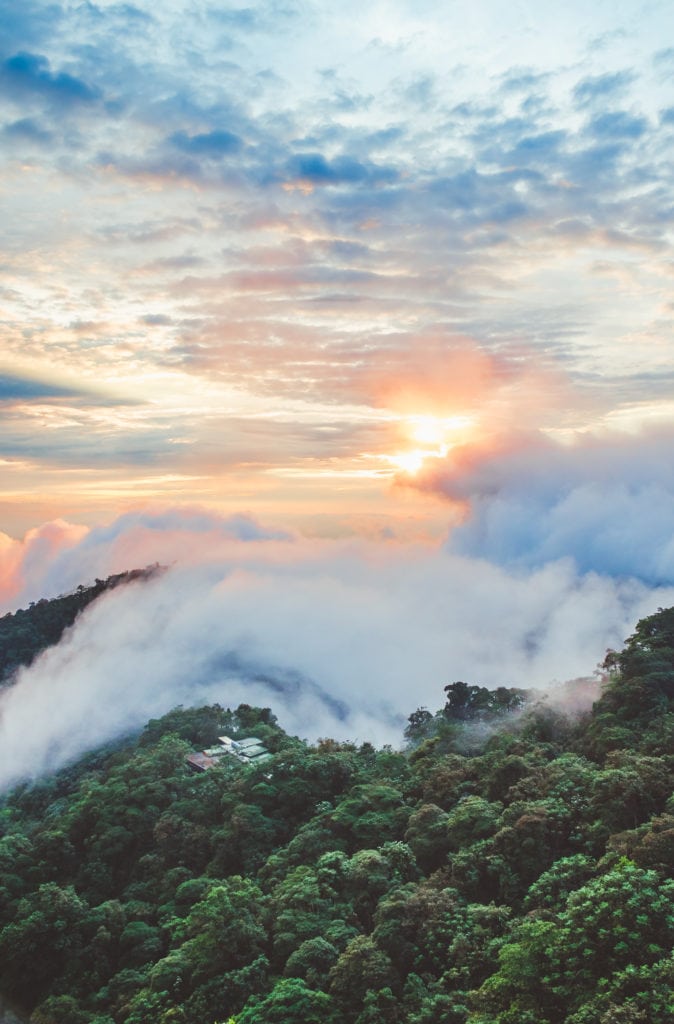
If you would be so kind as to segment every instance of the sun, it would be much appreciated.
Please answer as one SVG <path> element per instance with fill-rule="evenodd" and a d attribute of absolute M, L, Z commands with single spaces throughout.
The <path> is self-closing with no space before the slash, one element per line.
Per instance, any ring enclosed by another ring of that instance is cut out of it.
<path fill-rule="evenodd" d="M 410 476 L 418 474 L 428 460 L 445 458 L 450 450 L 460 441 L 465 431 L 472 426 L 472 419 L 467 416 L 459 416 L 439 417 L 426 414 L 416 414 L 402 418 L 402 432 L 412 442 L 416 442 L 419 447 L 411 447 L 404 451 L 382 457 L 398 471 Z"/>
<path fill-rule="evenodd" d="M 384 456 L 388 462 L 409 475 L 415 475 L 422 468 L 424 461 L 429 453 L 419 450 L 413 450 L 408 452 L 395 455 Z"/>
<path fill-rule="evenodd" d="M 425 414 L 406 417 L 408 429 L 412 439 L 421 443 L 432 445 L 441 446 L 448 442 L 449 438 L 471 424 L 471 419 L 466 416 L 439 417 Z"/>

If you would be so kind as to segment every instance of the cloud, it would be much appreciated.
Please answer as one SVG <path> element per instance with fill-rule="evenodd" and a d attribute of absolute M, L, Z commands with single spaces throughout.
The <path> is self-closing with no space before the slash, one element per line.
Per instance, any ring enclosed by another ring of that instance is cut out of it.
<path fill-rule="evenodd" d="M 49 588 L 45 575 L 53 564 L 88 534 L 88 529 L 59 519 L 28 531 L 21 542 L 0 532 L 0 611 L 9 611 L 39 599 L 43 583 Z M 43 596 L 56 596 L 64 588 L 59 587 Z"/>
<path fill-rule="evenodd" d="M 242 140 L 236 135 L 223 129 L 191 135 L 183 131 L 173 133 L 168 140 L 170 144 L 182 152 L 201 157 L 217 159 L 239 152 L 242 146 Z"/>
<path fill-rule="evenodd" d="M 280 322 L 270 327 L 269 321 L 253 319 L 241 321 L 234 317 L 225 325 L 199 324 L 183 329 L 181 339 L 171 348 L 171 359 L 180 359 L 187 370 L 198 373 L 246 373 L 248 386 L 264 393 L 312 398 L 335 405 L 355 403 L 405 413 L 467 411 L 487 401 L 502 385 L 527 375 L 532 369 L 506 354 L 493 356 L 471 338 L 441 328 L 406 332 L 389 330 L 385 335 L 347 331 L 348 307 L 356 302 L 354 292 L 346 290 L 350 284 L 367 297 L 364 276 L 349 279 L 344 275 L 345 292 L 322 293 L 320 276 L 312 284 L 327 308 L 343 306 L 341 323 L 324 327 L 319 347 L 312 328 Z M 282 278 L 279 271 L 237 276 L 237 285 L 262 293 Z M 405 288 L 408 282 L 389 275 L 383 283 L 388 291 Z M 295 270 L 286 270 L 283 275 L 289 289 L 300 285 Z M 373 274 L 369 282 L 375 294 L 382 282 Z M 223 292 L 223 280 L 205 286 Z M 326 424 L 334 418 L 333 412 L 325 413 Z"/>
<path fill-rule="evenodd" d="M 210 24 L 224 28 L 229 32 L 254 33 L 270 33 L 275 36 L 282 32 L 291 30 L 298 18 L 308 18 L 308 11 L 302 4 L 289 2 L 285 0 L 256 0 L 255 5 L 227 8 L 211 7 L 206 10 L 205 15 Z"/>
<path fill-rule="evenodd" d="M 145 314 L 139 318 L 140 322 L 148 326 L 171 326 L 173 322 L 172 318 L 165 314 Z"/>
<path fill-rule="evenodd" d="M 345 155 L 337 156 L 329 160 L 320 152 L 297 153 L 286 164 L 285 175 L 288 180 L 308 185 L 378 185 L 394 183 L 398 178 L 398 173 L 395 168 L 378 165 L 369 161 L 364 161 Z"/>
<path fill-rule="evenodd" d="M 14 375 L 0 374 L 0 403 L 36 399 L 73 397 L 79 393 L 67 387 L 61 387 L 54 383 Z"/>
<path fill-rule="evenodd" d="M 23 118 L 5 125 L 2 129 L 2 134 L 8 141 L 25 145 L 26 143 L 41 146 L 49 145 L 53 139 L 53 133 L 46 129 L 33 119 L 29 118 Z"/>
<path fill-rule="evenodd" d="M 406 414 L 424 413 L 438 415 L 471 411 L 487 400 L 505 383 L 514 376 L 520 376 L 520 370 L 505 357 L 491 356 L 468 338 L 429 333 L 409 336 L 394 336 L 368 359 L 363 361 L 358 373 L 354 375 L 363 393 L 376 403 Z"/>
<path fill-rule="evenodd" d="M 8 95 L 13 98 L 22 95 L 43 97 L 64 107 L 92 103 L 100 99 L 102 94 L 99 89 L 64 71 L 52 72 L 48 58 L 43 55 L 21 51 L 4 60 L 0 68 L 0 83 L 5 85 Z"/>
<path fill-rule="evenodd" d="M 356 61 L 343 81 L 317 64 L 296 89 L 287 67 L 298 50 L 268 49 L 259 27 L 292 23 L 302 46 L 321 25 L 280 4 L 186 13 L 181 5 L 159 10 L 87 4 L 70 9 L 53 46 L 28 40 L 13 49 L 31 58 L 23 72 L 48 91 L 62 72 L 120 102 L 115 112 L 101 103 L 74 146 L 68 139 L 50 173 L 74 196 L 85 179 L 91 203 L 71 203 L 68 219 L 41 208 L 39 236 L 25 216 L 16 232 L 27 255 L 50 239 L 51 259 L 68 246 L 79 268 L 53 275 L 54 298 L 75 308 L 100 306 L 112 322 L 123 294 L 141 314 L 171 317 L 173 349 L 164 348 L 156 331 L 144 345 L 130 341 L 148 374 L 175 359 L 191 370 L 233 379 L 235 366 L 244 387 L 270 386 L 276 367 L 270 345 L 257 352 L 242 340 L 266 326 L 269 339 L 303 329 L 321 344 L 304 349 L 307 386 L 294 393 L 333 400 L 332 383 L 348 375 L 347 355 L 386 345 L 384 325 L 397 334 L 412 325 L 439 323 L 451 333 L 469 335 L 487 351 L 499 351 L 514 340 L 567 360 L 591 323 L 612 329 L 613 302 L 593 303 L 585 288 L 595 244 L 611 250 L 610 259 L 627 259 L 635 233 L 666 245 L 664 224 L 670 191 L 663 165 L 655 159 L 656 128 L 639 111 L 640 78 L 635 69 L 583 78 L 578 95 L 626 93 L 625 111 L 587 110 L 600 116 L 580 130 L 571 92 L 577 70 L 540 72 L 522 65 L 493 72 L 507 93 L 491 90 L 487 103 L 456 74 L 427 71 L 435 102 L 420 113 L 385 86 L 418 78 L 409 54 L 399 54 L 370 70 Z M 31 158 L 47 173 L 49 156 L 39 120 L 21 117 L 6 128 L 20 147 L 31 141 Z M 366 117 L 342 117 L 326 104 L 326 89 L 374 97 Z M 587 234 L 567 234 L 561 249 L 555 225 L 573 220 L 588 222 Z M 105 349 L 127 354 L 128 329 L 122 324 Z M 24 290 L 16 323 L 35 315 L 35 303 Z M 282 384 L 303 371 L 295 360 L 279 366 Z M 234 352 L 217 338 L 229 336 L 235 323 L 242 339 Z M 537 287 L 558 276 L 565 281 L 542 299 Z M 245 375 L 246 363 L 259 366 L 264 351 L 271 357 L 260 374 Z M 343 366 L 327 348 L 345 342 Z M 204 277 L 180 275 L 182 269 L 204 266 Z M 640 272 L 655 279 L 661 268 L 653 261 Z M 234 53 L 223 56 L 220 41 L 230 35 Z M 638 175 L 654 181 L 651 189 L 639 188 Z M 155 56 L 168 48 L 174 59 L 168 63 Z M 142 264 L 129 246 L 143 246 Z M 525 110 L 524 101 L 533 97 L 540 106 Z M 621 235 L 607 233 L 616 224 L 625 225 Z M 253 30 L 257 49 L 244 43 Z M 58 300 L 41 307 L 58 310 Z"/>
<path fill-rule="evenodd" d="M 465 522 L 451 533 L 448 549 L 468 557 L 479 557 L 509 568 L 530 570 L 561 559 L 569 559 L 581 574 L 593 572 L 612 577 L 636 578 L 651 586 L 674 584 L 674 471 L 671 458 L 672 432 L 664 431 L 640 436 L 610 435 L 580 438 L 572 445 L 561 445 L 534 431 L 453 450 L 445 463 L 429 470 L 416 482 L 421 487 L 432 490 L 466 506 Z"/>
<path fill-rule="evenodd" d="M 161 465 L 183 440 L 177 437 L 172 417 L 147 415 L 142 402 L 99 396 L 60 396 L 48 393 L 44 398 L 34 392 L 30 397 L 7 399 L 0 403 L 0 455 L 10 460 L 27 460 L 42 463 L 43 467 L 76 467 L 80 469 Z"/>
<path fill-rule="evenodd" d="M 501 89 L 505 92 L 527 92 L 544 84 L 549 77 L 548 73 L 537 71 L 530 68 L 512 68 L 502 76 L 502 80 Z"/>
<path fill-rule="evenodd" d="M 613 73 L 607 73 L 583 79 L 573 87 L 573 97 L 579 106 L 585 107 L 596 103 L 605 103 L 607 99 L 622 93 L 633 83 L 635 76 L 633 72 L 626 70 Z"/>
<path fill-rule="evenodd" d="M 600 139 L 637 139 L 643 136 L 648 128 L 648 122 L 645 117 L 633 115 L 625 111 L 609 111 L 593 117 L 588 126 L 589 133 Z"/>
<path fill-rule="evenodd" d="M 106 9 L 98 6 L 92 2 L 88 2 L 85 11 L 87 16 L 97 19 L 102 23 L 106 23 L 108 18 L 112 19 L 113 23 L 119 20 L 124 25 L 144 26 L 155 24 L 154 19 L 150 13 L 133 4 L 125 3 L 116 3 Z"/>
<path fill-rule="evenodd" d="M 424 546 L 291 540 L 244 519 L 220 520 L 208 514 L 170 511 L 154 515 L 127 516 L 58 550 L 41 551 L 45 584 L 104 575 L 126 558 L 180 555 L 177 565 L 150 583 L 119 588 L 89 607 L 56 649 L 49 650 L 0 697 L 0 786 L 56 768 L 85 750 L 136 727 L 176 705 L 215 701 L 231 706 L 241 701 L 272 706 L 286 729 L 312 739 L 320 735 L 398 742 L 406 716 L 420 704 L 439 706 L 444 683 L 462 677 L 483 685 L 543 686 L 591 672 L 608 645 L 619 646 L 637 618 L 674 599 L 674 589 L 651 590 L 635 581 L 617 581 L 594 574 L 579 575 L 569 561 L 513 573 L 483 561 Z"/>
<path fill-rule="evenodd" d="M 674 72 L 674 46 L 657 51 L 653 56 L 652 61 L 654 66 L 658 69 L 664 72 L 665 77 L 670 77 Z"/>
<path fill-rule="evenodd" d="M 64 9 L 59 3 L 49 3 L 42 0 L 24 0 L 20 5 L 13 0 L 0 0 L 0 22 L 2 26 L 2 33 L 0 37 L 0 53 L 15 52 L 18 47 L 29 45 L 40 45 L 47 39 L 52 38 L 63 23 L 66 16 Z"/>
<path fill-rule="evenodd" d="M 57 464 L 74 463 L 97 450 L 103 460 L 120 461 L 147 448 L 158 453 L 165 446 L 168 426 L 149 425 L 120 441 L 118 429 L 121 418 L 142 418 L 144 410 L 144 401 L 89 387 L 79 387 L 67 381 L 12 373 L 0 373 L 0 453 L 10 459 L 39 457 Z M 147 453 L 146 460 L 155 457 Z"/>
<path fill-rule="evenodd" d="M 566 131 L 555 129 L 528 136 L 524 136 L 520 138 L 510 152 L 511 157 L 519 163 L 531 164 L 542 161 L 546 162 L 557 158 L 560 148 L 569 141 Z"/>
<path fill-rule="evenodd" d="M 8 581 L 0 590 L 0 610 L 12 610 L 44 597 L 51 598 L 69 591 L 81 583 L 92 583 L 95 577 L 103 577 L 156 562 L 167 563 L 179 558 L 187 561 L 201 553 L 229 550 L 232 542 L 242 543 L 276 541 L 292 542 L 287 531 L 265 528 L 249 515 L 240 514 L 224 518 L 200 509 L 152 509 L 121 515 L 108 525 L 89 528 L 57 520 L 27 532 L 21 542 L 0 533 L 0 578 Z"/>

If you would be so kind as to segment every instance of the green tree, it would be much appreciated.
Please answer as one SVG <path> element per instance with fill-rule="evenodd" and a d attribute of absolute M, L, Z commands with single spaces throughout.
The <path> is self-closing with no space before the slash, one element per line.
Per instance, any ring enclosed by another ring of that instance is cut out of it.
<path fill-rule="evenodd" d="M 277 982 L 269 995 L 263 997 L 257 996 L 251 997 L 236 1018 L 236 1024 L 334 1024 L 340 1020 L 332 999 L 329 994 L 311 989 L 300 978 L 286 978 Z"/>
<path fill-rule="evenodd" d="M 317 936 L 303 942 L 289 957 L 284 968 L 284 976 L 289 977 L 301 978 L 312 988 L 319 988 L 324 987 L 330 970 L 339 956 L 339 950 L 330 942 L 321 936 Z"/>
<path fill-rule="evenodd" d="M 662 882 L 654 872 L 644 870 L 626 860 L 607 873 L 592 880 L 569 896 L 561 922 L 560 942 L 550 949 L 550 956 L 559 991 L 569 1006 L 574 1006 L 579 991 L 592 991 L 600 979 L 609 978 L 616 972 L 631 965 L 652 964 L 668 954 L 674 942 L 674 881 Z"/>
<path fill-rule="evenodd" d="M 443 863 L 450 848 L 451 841 L 448 831 L 448 814 L 435 804 L 429 803 L 422 803 L 410 816 L 405 838 L 421 867 L 428 873 L 437 868 Z"/>
<path fill-rule="evenodd" d="M 351 940 L 329 973 L 329 990 L 340 1010 L 348 1015 L 354 1015 L 362 1008 L 367 993 L 371 991 L 377 992 L 385 987 L 396 987 L 398 980 L 390 958 L 380 949 L 370 937 L 362 935 Z"/>
<path fill-rule="evenodd" d="M 30 1018 L 31 1024 L 90 1024 L 91 1016 L 81 1008 L 76 999 L 68 995 L 49 996 L 40 1006 L 35 1009 Z"/>
<path fill-rule="evenodd" d="M 374 847 L 385 841 L 402 839 L 410 813 L 400 789 L 379 783 L 357 785 L 340 801 L 330 817 L 339 835 L 343 835 L 351 843 L 352 847 Z"/>
<path fill-rule="evenodd" d="M 0 988 L 5 994 L 31 1010 L 49 994 L 55 982 L 77 984 L 78 976 L 86 962 L 85 952 L 91 931 L 88 925 L 91 919 L 90 908 L 75 892 L 72 887 L 61 888 L 54 883 L 46 883 L 19 902 L 15 920 L 0 932 Z"/>

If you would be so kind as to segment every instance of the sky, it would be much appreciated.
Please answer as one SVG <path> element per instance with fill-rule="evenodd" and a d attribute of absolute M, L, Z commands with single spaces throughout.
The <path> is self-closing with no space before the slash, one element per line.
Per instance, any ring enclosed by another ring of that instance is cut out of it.
<path fill-rule="evenodd" d="M 547 4 L 520 2 L 257 2 L 249 6 L 203 0 L 168 0 L 164 3 L 1 2 L 0 123 L 2 162 L 2 279 L 0 295 L 0 525 L 12 538 L 55 518 L 91 525 L 147 503 L 192 504 L 230 514 L 243 510 L 318 534 L 391 530 L 401 536 L 438 535 L 466 513 L 437 478 L 455 473 L 453 453 L 468 448 L 484 461 L 501 449 L 551 443 L 584 449 L 588 443 L 671 432 L 673 419 L 672 260 L 674 16 L 667 1 Z"/>
<path fill-rule="evenodd" d="M 383 565 L 425 566 L 437 587 L 434 563 L 452 594 L 464 587 L 479 635 L 484 573 L 501 581 L 489 622 L 509 621 L 521 585 L 557 579 L 561 601 L 604 586 L 593 650 L 621 641 L 633 615 L 662 605 L 674 581 L 674 12 L 668 0 L 544 3 L 527 0 L 427 0 L 332 4 L 310 0 L 115 2 L 0 0 L 0 608 L 7 609 L 142 561 L 199 563 L 219 536 L 241 545 L 282 546 L 287 560 L 334 581 L 356 560 L 359 594 L 381 595 Z M 534 615 L 530 606 L 508 674 L 521 670 Z M 261 553 L 254 570 L 280 587 L 285 570 Z M 546 663 L 525 662 L 549 677 L 565 645 L 555 643 Z M 578 671 L 575 657 L 556 674 Z M 404 605 L 404 572 L 395 582 Z"/>

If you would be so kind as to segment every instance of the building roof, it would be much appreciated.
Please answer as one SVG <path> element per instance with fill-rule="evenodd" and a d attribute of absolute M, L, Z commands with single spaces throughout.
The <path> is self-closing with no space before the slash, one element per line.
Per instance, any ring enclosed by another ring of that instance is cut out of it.
<path fill-rule="evenodd" d="M 218 763 L 217 760 L 202 752 L 195 752 L 186 756 L 186 763 L 195 770 L 204 771 L 213 767 Z"/>
<path fill-rule="evenodd" d="M 268 752 L 265 747 L 260 744 L 255 745 L 251 745 L 247 747 L 240 750 L 240 754 L 249 758 L 255 757 Z"/>
<path fill-rule="evenodd" d="M 186 756 L 186 760 L 189 766 L 195 770 L 204 771 L 221 763 L 225 755 L 234 756 L 242 763 L 251 765 L 259 763 L 272 757 L 270 753 L 257 737 L 248 737 L 235 741 L 227 736 L 218 737 L 221 745 L 207 748 L 199 752 L 194 752 Z"/>

